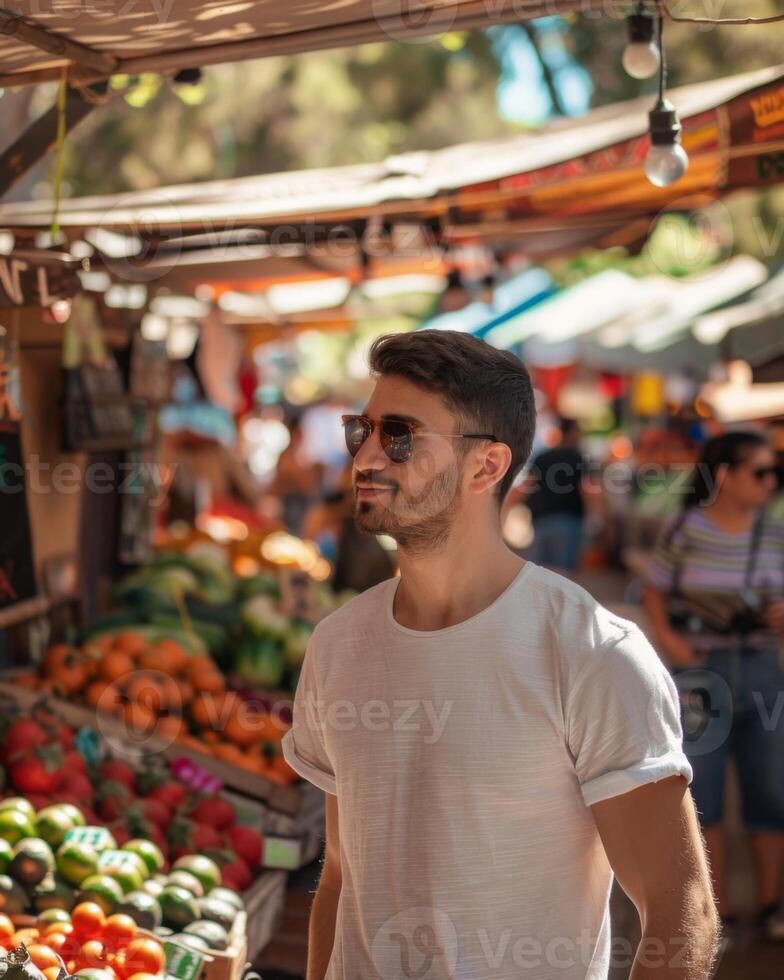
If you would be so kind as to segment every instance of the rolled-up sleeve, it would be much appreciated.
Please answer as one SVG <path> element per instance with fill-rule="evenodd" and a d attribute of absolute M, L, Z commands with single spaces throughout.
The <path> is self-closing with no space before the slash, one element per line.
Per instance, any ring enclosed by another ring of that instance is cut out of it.
<path fill-rule="evenodd" d="M 588 806 L 675 775 L 681 775 L 690 783 L 693 772 L 683 751 L 679 703 L 675 685 L 642 631 L 632 625 L 620 639 L 585 655 L 567 694 L 566 707 L 566 731 L 568 744 L 584 801 Z"/>
<path fill-rule="evenodd" d="M 327 753 L 324 740 L 323 707 L 319 697 L 316 664 L 316 642 L 314 633 L 309 643 L 295 694 L 292 727 L 285 735 L 282 745 L 284 758 L 298 774 L 324 791 L 335 795 L 337 791 L 335 773 Z"/>

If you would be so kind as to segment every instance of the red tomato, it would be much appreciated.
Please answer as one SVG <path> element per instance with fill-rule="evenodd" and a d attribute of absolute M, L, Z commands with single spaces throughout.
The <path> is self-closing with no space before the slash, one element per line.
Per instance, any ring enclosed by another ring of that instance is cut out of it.
<path fill-rule="evenodd" d="M 111 916 L 106 920 L 103 932 L 103 939 L 108 949 L 116 953 L 128 946 L 135 938 L 137 933 L 137 927 L 135 922 L 129 915 L 120 913 Z"/>
<path fill-rule="evenodd" d="M 140 937 L 132 941 L 128 946 L 125 952 L 125 969 L 128 976 L 138 973 L 147 973 L 155 975 L 162 972 L 165 965 L 165 956 L 161 944 L 154 939 L 145 937 Z"/>
<path fill-rule="evenodd" d="M 58 955 L 51 949 L 47 946 L 42 944 L 34 944 L 28 947 L 28 952 L 32 963 L 42 971 L 52 967 L 60 967 L 60 961 Z"/>
<path fill-rule="evenodd" d="M 73 909 L 71 914 L 74 933 L 84 940 L 99 937 L 103 931 L 106 921 L 104 913 L 100 906 L 92 902 L 82 902 Z"/>
<path fill-rule="evenodd" d="M 107 951 L 103 942 L 97 939 L 90 939 L 82 945 L 76 958 L 81 968 L 92 968 L 101 969 L 107 961 Z"/>

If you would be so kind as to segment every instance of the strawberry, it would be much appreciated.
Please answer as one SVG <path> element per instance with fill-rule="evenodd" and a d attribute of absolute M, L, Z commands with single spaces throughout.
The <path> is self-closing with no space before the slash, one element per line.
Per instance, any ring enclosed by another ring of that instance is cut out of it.
<path fill-rule="evenodd" d="M 33 720 L 23 718 L 9 724 L 5 730 L 2 742 L 4 758 L 9 761 L 13 761 L 21 755 L 27 754 L 32 750 L 45 746 L 49 741 L 48 736 L 43 727 Z"/>
<path fill-rule="evenodd" d="M 56 759 L 50 754 L 48 749 L 38 748 L 32 753 L 18 758 L 11 765 L 9 771 L 9 781 L 22 794 L 34 793 L 46 795 L 54 793 L 59 787 L 62 774 L 60 767 L 60 759 Z"/>
<path fill-rule="evenodd" d="M 238 892 L 243 892 L 249 887 L 253 879 L 253 875 L 245 860 L 228 850 L 207 850 L 207 856 L 212 858 L 220 866 L 222 878 L 222 884 Z"/>
<path fill-rule="evenodd" d="M 64 754 L 63 759 L 63 767 L 67 770 L 75 770 L 87 775 L 87 764 L 84 758 L 80 752 L 74 749 L 67 749 Z"/>
<path fill-rule="evenodd" d="M 99 789 L 99 799 L 98 810 L 102 819 L 108 822 L 116 821 L 124 817 L 134 799 L 124 784 L 116 782 L 108 782 Z"/>
<path fill-rule="evenodd" d="M 136 775 L 133 769 L 127 764 L 119 760 L 107 759 L 101 762 L 97 768 L 97 773 L 101 780 L 123 784 L 131 793 L 135 793 L 136 789 Z"/>
<path fill-rule="evenodd" d="M 109 829 L 118 846 L 121 847 L 131 839 L 131 835 L 123 821 L 114 821 L 109 825 Z"/>
<path fill-rule="evenodd" d="M 257 870 L 261 865 L 263 849 L 263 838 L 261 834 L 249 827 L 237 825 L 227 831 L 226 837 L 236 855 L 240 858 L 253 870 Z"/>
<path fill-rule="evenodd" d="M 208 849 L 220 849 L 223 842 L 220 834 L 214 827 L 199 824 L 187 818 L 177 817 L 172 822 L 168 828 L 167 835 L 172 847 L 172 856 L 176 858 L 189 854 L 202 853 Z"/>
<path fill-rule="evenodd" d="M 128 811 L 128 819 L 133 821 L 136 826 L 147 825 L 156 825 L 162 829 L 168 827 L 172 819 L 171 810 L 163 803 L 158 800 L 147 798 L 135 801 Z"/>
<path fill-rule="evenodd" d="M 72 769 L 64 768 L 61 772 L 60 780 L 58 788 L 88 803 L 93 801 L 95 793 L 92 783 L 85 773 L 76 769 Z"/>
<path fill-rule="evenodd" d="M 148 794 L 146 798 L 158 800 L 166 805 L 173 811 L 177 811 L 183 806 L 187 799 L 188 795 L 188 791 L 182 784 L 173 781 L 169 781 L 157 787 Z"/>
<path fill-rule="evenodd" d="M 189 817 L 199 823 L 209 825 L 219 830 L 224 830 L 236 824 L 236 812 L 229 802 L 219 797 L 204 797 L 189 812 Z"/>

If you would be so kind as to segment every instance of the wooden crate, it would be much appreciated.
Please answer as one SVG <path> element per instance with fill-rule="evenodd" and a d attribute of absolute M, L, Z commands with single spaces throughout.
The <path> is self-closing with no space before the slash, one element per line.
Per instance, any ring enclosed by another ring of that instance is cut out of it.
<path fill-rule="evenodd" d="M 169 760 L 185 757 L 212 773 L 226 786 L 249 797 L 263 801 L 272 812 L 294 816 L 299 812 L 303 801 L 303 787 L 309 785 L 286 786 L 278 785 L 263 777 L 217 759 L 175 741 L 171 742 L 153 735 L 144 737 L 143 745 L 135 746 L 129 741 L 127 730 L 121 721 L 108 714 L 97 712 L 92 708 L 47 695 L 43 697 L 40 692 L 13 684 L 13 673 L 4 673 L 0 679 L 0 697 L 9 698 L 23 709 L 30 709 L 37 703 L 44 701 L 66 722 L 75 727 L 97 727 L 106 742 L 111 746 L 121 749 L 122 756 L 132 764 L 145 754 L 159 754 Z"/>
<path fill-rule="evenodd" d="M 271 870 L 263 872 L 250 888 L 243 896 L 246 905 L 247 923 L 247 956 L 252 962 L 258 955 L 268 944 L 272 938 L 283 910 L 288 873 L 284 871 Z"/>
<path fill-rule="evenodd" d="M 295 815 L 279 813 L 269 808 L 265 808 L 264 828 L 265 832 L 286 837 L 296 838 L 300 844 L 300 854 L 298 867 L 302 867 L 310 863 L 318 857 L 323 847 L 325 836 L 325 793 L 317 787 L 306 782 L 301 789 L 302 801 L 300 808 Z"/>
<path fill-rule="evenodd" d="M 196 975 L 198 980 L 240 980 L 248 963 L 247 912 L 239 912 L 236 917 L 229 935 L 229 943 L 226 950 L 195 951 L 197 955 L 203 960 L 201 972 Z M 194 951 L 172 939 L 166 939 L 165 942 L 175 947 L 180 947 L 186 955 L 192 955 Z"/>

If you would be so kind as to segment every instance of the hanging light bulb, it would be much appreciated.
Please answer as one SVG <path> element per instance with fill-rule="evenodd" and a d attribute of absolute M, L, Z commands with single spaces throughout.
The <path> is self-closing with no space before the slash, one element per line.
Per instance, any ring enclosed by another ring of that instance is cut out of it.
<path fill-rule="evenodd" d="M 663 18 L 659 12 L 656 18 L 658 49 L 660 57 L 657 103 L 649 114 L 649 131 L 651 146 L 646 158 L 644 168 L 648 180 L 657 187 L 666 187 L 678 181 L 688 169 L 688 157 L 681 144 L 681 136 L 682 128 L 676 110 L 665 96 L 667 73 L 666 54 L 663 41 Z"/>
<path fill-rule="evenodd" d="M 629 42 L 624 51 L 622 61 L 624 69 L 630 76 L 636 79 L 645 79 L 653 77 L 660 68 L 661 60 L 659 49 L 654 39 L 654 19 L 644 12 L 641 4 L 637 12 L 627 18 L 627 26 Z"/>
<path fill-rule="evenodd" d="M 681 178 L 687 170 L 689 161 L 686 153 L 681 144 L 681 126 L 675 107 L 665 98 L 660 100 L 649 114 L 649 127 L 651 146 L 645 161 L 645 173 L 651 183 L 658 187 L 669 186 Z"/>

